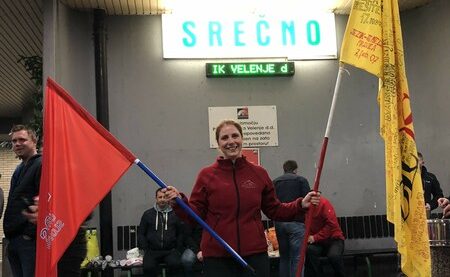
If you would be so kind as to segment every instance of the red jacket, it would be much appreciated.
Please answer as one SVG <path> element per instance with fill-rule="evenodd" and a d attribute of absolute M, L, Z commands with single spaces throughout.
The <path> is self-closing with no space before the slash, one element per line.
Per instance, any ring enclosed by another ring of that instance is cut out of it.
<path fill-rule="evenodd" d="M 338 239 L 345 240 L 345 238 L 336 217 L 335 211 L 332 205 L 325 197 L 321 196 L 320 203 L 318 207 L 314 211 L 311 227 L 311 235 L 313 235 L 315 243 L 321 243 L 325 242 L 330 239 Z"/>
<path fill-rule="evenodd" d="M 282 203 L 276 198 L 272 182 L 267 172 L 261 167 L 248 162 L 245 158 L 237 158 L 234 167 L 231 160 L 219 157 L 214 164 L 204 168 L 200 171 L 188 202 L 189 206 L 223 239 L 241 256 L 246 256 L 267 251 L 267 243 L 261 218 L 261 211 L 271 219 L 279 221 L 291 221 L 300 213 L 305 212 L 301 207 L 301 198 L 289 203 Z M 226 250 L 204 229 L 200 246 L 204 257 L 223 257 L 230 256 Z M 176 204 L 173 208 L 179 217 L 187 221 L 194 221 Z M 183 194 L 183 198 L 186 203 L 187 199 Z"/>

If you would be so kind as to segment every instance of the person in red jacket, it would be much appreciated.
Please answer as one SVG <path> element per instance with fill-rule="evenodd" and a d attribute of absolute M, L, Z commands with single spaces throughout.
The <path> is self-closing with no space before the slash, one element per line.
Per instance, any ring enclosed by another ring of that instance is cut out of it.
<path fill-rule="evenodd" d="M 243 135 L 241 126 L 236 122 L 231 120 L 221 121 L 216 130 L 216 139 L 222 155 L 213 164 L 202 169 L 197 178 L 189 200 L 175 188 L 170 185 L 166 191 L 166 198 L 173 200 L 176 197 L 180 197 L 223 239 L 252 267 L 256 270 L 256 277 L 268 277 L 270 273 L 270 265 L 267 252 L 267 243 L 261 218 L 261 211 L 271 219 L 279 221 L 290 221 L 299 219 L 311 204 L 318 205 L 320 200 L 320 193 L 310 192 L 303 198 L 298 198 L 291 202 L 282 203 L 276 198 L 273 184 L 266 170 L 259 166 L 248 162 L 242 154 Z M 224 277 L 235 276 L 239 277 L 254 276 L 249 270 L 242 267 L 207 231 L 203 230 L 200 249 L 202 248 L 204 276 L 209 277 Z M 179 217 L 194 224 L 193 220 L 176 203 L 172 201 L 174 210 Z"/>
<path fill-rule="evenodd" d="M 320 257 L 324 256 L 328 257 L 329 261 L 335 272 L 335 276 L 344 277 L 344 265 L 342 256 L 344 249 L 344 242 L 345 238 L 336 217 L 335 211 L 331 203 L 325 198 L 321 196 L 319 206 L 315 208 L 311 225 L 311 234 L 308 238 L 308 245 L 305 264 L 305 277 L 312 277 L 325 276 L 320 265 Z"/>

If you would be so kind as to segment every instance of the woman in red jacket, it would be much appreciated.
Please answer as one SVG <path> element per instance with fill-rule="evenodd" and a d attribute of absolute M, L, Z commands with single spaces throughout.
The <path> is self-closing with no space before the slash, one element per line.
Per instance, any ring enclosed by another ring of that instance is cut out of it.
<path fill-rule="evenodd" d="M 317 205 L 321 199 L 319 193 L 310 192 L 304 198 L 300 198 L 288 203 L 282 203 L 276 198 L 272 182 L 266 170 L 247 161 L 242 155 L 242 146 L 243 140 L 242 129 L 238 122 L 226 120 L 220 123 L 216 129 L 216 138 L 219 148 L 223 154 L 213 164 L 202 169 L 198 176 L 189 200 L 174 187 L 169 186 L 166 192 L 166 197 L 170 199 L 180 197 L 221 237 L 251 266 L 255 269 L 258 277 L 268 277 L 270 271 L 267 250 L 267 244 L 261 219 L 261 211 L 271 219 L 279 221 L 290 221 L 298 219 L 304 215 L 305 209 L 312 204 Z M 254 276 L 249 271 L 245 269 L 237 262 L 229 254 L 205 229 L 202 234 L 201 247 L 204 259 L 204 277 Z M 192 221 L 173 200 L 175 211 L 179 217 L 187 221 Z"/>

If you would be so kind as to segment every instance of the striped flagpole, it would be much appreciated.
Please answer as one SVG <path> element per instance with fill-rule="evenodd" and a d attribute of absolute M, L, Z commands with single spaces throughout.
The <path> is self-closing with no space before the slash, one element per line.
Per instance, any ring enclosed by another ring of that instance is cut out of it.
<path fill-rule="evenodd" d="M 324 138 L 323 137 L 323 141 L 320 155 L 318 164 L 316 169 L 316 173 L 315 177 L 313 190 L 317 192 L 319 188 L 320 179 L 325 157 L 328 143 L 329 135 L 332 124 L 338 93 L 339 91 L 342 74 L 345 70 L 343 65 L 341 62 L 339 69 L 331 106 Z M 308 242 L 308 237 L 309 237 L 312 219 L 313 214 L 316 207 L 315 205 L 311 205 L 307 214 L 305 224 L 305 232 L 303 241 L 302 246 L 300 252 L 300 258 L 297 269 L 296 277 L 302 277 L 302 271 L 305 259 L 306 250 Z"/>

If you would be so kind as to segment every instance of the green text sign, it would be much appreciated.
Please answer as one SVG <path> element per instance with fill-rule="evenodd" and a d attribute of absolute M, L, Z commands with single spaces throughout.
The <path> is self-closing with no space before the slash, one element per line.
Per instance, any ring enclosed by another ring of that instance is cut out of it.
<path fill-rule="evenodd" d="M 206 63 L 206 76 L 211 78 L 234 77 L 260 77 L 283 76 L 293 76 L 295 72 L 295 66 L 294 62 L 243 62 L 241 63 Z"/>

